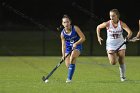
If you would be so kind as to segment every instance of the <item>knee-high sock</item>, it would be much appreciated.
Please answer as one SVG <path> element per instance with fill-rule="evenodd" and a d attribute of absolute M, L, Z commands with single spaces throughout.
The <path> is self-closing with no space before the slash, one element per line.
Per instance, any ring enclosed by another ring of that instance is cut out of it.
<path fill-rule="evenodd" d="M 68 70 L 68 79 L 71 80 L 75 70 L 75 64 L 70 64 Z"/>
<path fill-rule="evenodd" d="M 125 64 L 121 64 L 119 68 L 120 72 L 120 77 L 127 77 L 125 75 L 126 69 L 126 65 Z"/>

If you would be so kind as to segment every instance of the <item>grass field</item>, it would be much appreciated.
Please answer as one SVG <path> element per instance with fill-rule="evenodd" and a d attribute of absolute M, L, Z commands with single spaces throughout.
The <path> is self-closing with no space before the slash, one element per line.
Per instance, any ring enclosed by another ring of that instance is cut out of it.
<path fill-rule="evenodd" d="M 79 57 L 77 60 L 76 69 L 73 78 L 73 82 L 70 84 L 66 84 L 65 82 L 67 75 L 67 69 L 64 63 L 59 67 L 49 79 L 49 81 L 46 85 L 41 79 L 43 75 L 47 75 L 57 64 L 60 60 L 61 57 L 41 57 L 36 56 L 32 57 L 33 56 L 23 57 L 16 57 L 12 56 L 14 57 L 0 57 L 0 93 L 140 93 L 140 57 L 126 57 L 126 61 L 127 71 L 126 73 L 127 77 L 127 81 L 123 82 L 120 81 L 119 74 L 118 64 L 114 66 L 110 65 L 108 61 L 107 57 Z"/>

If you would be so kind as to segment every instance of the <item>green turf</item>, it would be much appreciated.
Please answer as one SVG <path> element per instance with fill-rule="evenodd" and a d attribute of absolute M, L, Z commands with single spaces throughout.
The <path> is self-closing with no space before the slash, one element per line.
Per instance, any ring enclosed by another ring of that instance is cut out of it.
<path fill-rule="evenodd" d="M 57 64 L 60 60 L 61 57 L 40 57 L 36 56 L 34 57 L 0 57 L 0 93 L 140 93 L 140 69 L 139 71 L 140 65 L 140 57 L 126 57 L 127 75 L 127 81 L 123 82 L 120 81 L 119 74 L 118 64 L 114 66 L 110 65 L 108 61 L 107 57 L 79 57 L 77 60 L 76 69 L 73 78 L 73 82 L 70 84 L 66 84 L 65 82 L 67 75 L 67 69 L 64 63 L 59 67 L 49 79 L 49 81 L 46 85 L 41 79 L 43 75 L 47 75 Z"/>

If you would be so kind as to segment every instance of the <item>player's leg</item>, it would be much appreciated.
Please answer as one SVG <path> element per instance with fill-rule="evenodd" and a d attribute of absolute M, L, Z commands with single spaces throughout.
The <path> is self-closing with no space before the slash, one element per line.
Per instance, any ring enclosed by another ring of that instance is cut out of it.
<path fill-rule="evenodd" d="M 66 67 L 68 68 L 70 64 L 70 55 L 66 57 L 65 62 Z M 69 53 L 64 54 L 67 55 Z"/>
<path fill-rule="evenodd" d="M 75 69 L 76 58 L 80 55 L 80 51 L 77 49 L 76 49 L 72 51 L 70 58 L 70 63 L 68 71 L 68 75 L 67 80 L 66 82 L 69 83 L 67 82 L 71 82 Z"/>
<path fill-rule="evenodd" d="M 65 64 L 67 68 L 69 67 L 70 63 L 70 56 L 71 54 L 65 58 Z M 69 52 L 70 54 L 70 52 L 72 49 L 72 47 L 66 47 L 65 53 L 65 57 Z"/>
<path fill-rule="evenodd" d="M 119 59 L 118 59 L 120 67 L 119 65 L 120 74 L 121 80 L 121 81 L 125 81 L 126 75 L 125 77 L 126 67 L 124 60 L 125 56 L 125 49 L 123 49 L 119 51 L 118 54 Z"/>
<path fill-rule="evenodd" d="M 107 53 L 110 64 L 114 65 L 118 62 L 116 60 L 117 58 L 116 52 L 115 54 L 113 50 L 108 50 Z"/>

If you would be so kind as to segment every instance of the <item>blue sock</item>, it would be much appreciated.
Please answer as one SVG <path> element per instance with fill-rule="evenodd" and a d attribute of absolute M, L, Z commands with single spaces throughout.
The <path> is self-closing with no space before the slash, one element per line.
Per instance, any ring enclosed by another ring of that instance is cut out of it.
<path fill-rule="evenodd" d="M 68 70 L 68 79 L 71 80 L 75 70 L 75 64 L 70 64 Z"/>

